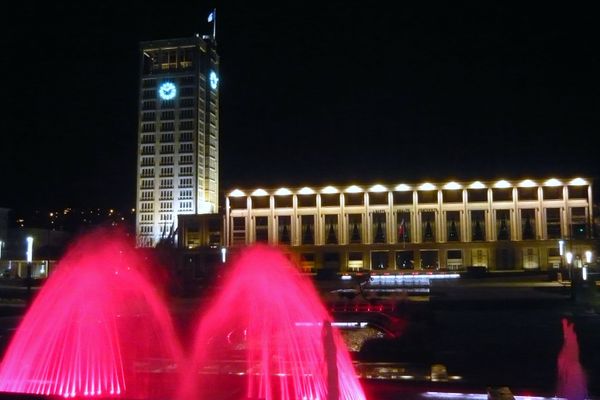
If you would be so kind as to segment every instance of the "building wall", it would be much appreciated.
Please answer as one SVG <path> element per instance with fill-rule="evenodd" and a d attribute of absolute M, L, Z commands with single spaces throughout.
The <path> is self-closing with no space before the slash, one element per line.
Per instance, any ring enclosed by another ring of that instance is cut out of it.
<path fill-rule="evenodd" d="M 164 237 L 171 236 L 177 228 L 177 215 L 213 213 L 218 211 L 219 113 L 218 72 L 219 61 L 213 40 L 194 37 L 190 38 L 144 42 L 140 45 L 140 78 L 137 179 L 137 211 L 136 230 L 138 246 L 153 246 Z"/>
<path fill-rule="evenodd" d="M 319 188 L 234 190 L 226 198 L 226 227 L 225 238 L 227 246 L 239 246 L 261 241 L 288 246 L 307 268 L 334 268 L 342 271 L 357 269 L 443 268 L 454 269 L 480 265 L 493 269 L 543 269 L 565 263 L 558 253 L 558 239 L 565 239 L 576 255 L 592 248 L 592 194 L 591 181 L 579 178 L 563 181 L 552 180 L 443 183 L 412 185 Z"/>

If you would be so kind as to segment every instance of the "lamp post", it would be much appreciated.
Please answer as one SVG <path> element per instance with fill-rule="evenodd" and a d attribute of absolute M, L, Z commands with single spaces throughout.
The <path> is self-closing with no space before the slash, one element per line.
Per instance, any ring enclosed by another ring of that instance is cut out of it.
<path fill-rule="evenodd" d="M 585 256 L 586 264 L 584 264 L 582 274 L 583 280 L 586 281 L 587 279 L 587 266 L 591 263 L 592 259 L 592 253 L 590 250 L 586 250 L 588 251 L 585 251 Z"/>
<path fill-rule="evenodd" d="M 33 237 L 30 236 L 26 238 L 27 246 L 26 256 L 27 266 L 26 280 L 27 290 L 28 296 L 30 293 L 31 289 L 32 271 L 33 249 Z"/>
<path fill-rule="evenodd" d="M 565 256 L 566 260 L 568 265 L 567 265 L 569 269 L 569 274 L 571 293 L 571 299 L 575 299 L 574 275 L 573 271 L 573 267 L 572 263 L 573 259 L 573 253 L 569 251 L 565 253 Z"/>

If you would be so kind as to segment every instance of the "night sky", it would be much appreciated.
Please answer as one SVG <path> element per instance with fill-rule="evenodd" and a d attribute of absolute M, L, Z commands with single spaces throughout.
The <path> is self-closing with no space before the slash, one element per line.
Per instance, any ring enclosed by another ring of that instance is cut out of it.
<path fill-rule="evenodd" d="M 139 41 L 206 34 L 212 29 L 205 19 L 213 6 L 217 6 L 217 40 L 221 57 L 220 86 L 221 105 L 220 124 L 221 189 L 258 186 L 419 181 L 423 179 L 482 179 L 587 175 L 600 177 L 599 146 L 594 143 L 600 127 L 598 25 L 595 11 L 563 2 L 560 7 L 547 2 L 540 6 L 508 5 L 504 2 L 474 2 L 470 6 L 400 1 L 392 10 L 390 2 L 357 2 L 341 1 L 261 3 L 257 2 L 168 2 L 146 8 L 147 2 L 89 2 L 13 5 L 5 12 L 2 43 L 5 50 L 0 153 L 0 206 L 18 209 L 37 207 L 134 207 L 137 135 L 138 47 Z"/>

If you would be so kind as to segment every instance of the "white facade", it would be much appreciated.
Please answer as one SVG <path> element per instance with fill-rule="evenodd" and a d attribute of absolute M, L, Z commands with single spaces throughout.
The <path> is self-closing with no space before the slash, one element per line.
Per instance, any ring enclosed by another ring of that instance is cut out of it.
<path fill-rule="evenodd" d="M 219 94 L 218 85 L 219 61 L 214 42 L 210 39 L 191 38 L 142 42 L 140 49 L 141 60 L 139 105 L 136 219 L 137 246 L 154 246 L 162 238 L 172 236 L 177 227 L 177 214 L 205 214 L 218 212 L 219 198 Z"/>

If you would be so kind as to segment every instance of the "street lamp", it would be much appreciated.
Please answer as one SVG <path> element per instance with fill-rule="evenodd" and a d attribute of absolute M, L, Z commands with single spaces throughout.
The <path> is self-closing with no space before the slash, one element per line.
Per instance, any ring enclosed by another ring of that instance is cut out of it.
<path fill-rule="evenodd" d="M 33 249 L 33 238 L 30 236 L 26 238 L 27 246 L 26 258 L 27 262 L 27 274 L 26 278 L 27 290 L 28 294 L 30 293 L 31 289 L 32 271 Z"/>
<path fill-rule="evenodd" d="M 571 271 L 571 266 L 573 259 L 573 253 L 569 251 L 570 252 L 566 252 L 565 256 L 566 258 L 567 264 Z"/>
<path fill-rule="evenodd" d="M 571 299 L 574 300 L 575 298 L 574 276 L 573 269 L 572 260 L 573 262 L 573 253 L 569 251 L 565 255 L 567 263 L 569 270 L 570 283 L 571 295 Z"/>
<path fill-rule="evenodd" d="M 33 258 L 33 238 L 30 236 L 26 238 L 27 245 L 26 258 L 26 259 L 28 263 L 31 263 Z"/>
<path fill-rule="evenodd" d="M 560 241 L 559 239 L 559 252 L 560 256 L 563 256 L 564 254 L 565 245 L 565 241 L 561 239 Z"/>
<path fill-rule="evenodd" d="M 587 265 L 588 264 L 590 264 L 592 259 L 592 251 L 588 250 L 585 253 L 585 257 Z"/>
<path fill-rule="evenodd" d="M 585 257 L 586 263 L 583 267 L 582 276 L 584 281 L 588 280 L 587 279 L 587 266 L 591 263 L 592 257 L 592 253 L 590 250 L 586 250 L 588 251 L 585 251 Z"/>

